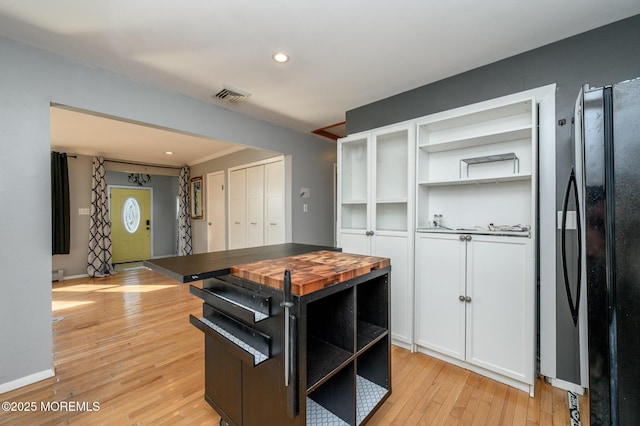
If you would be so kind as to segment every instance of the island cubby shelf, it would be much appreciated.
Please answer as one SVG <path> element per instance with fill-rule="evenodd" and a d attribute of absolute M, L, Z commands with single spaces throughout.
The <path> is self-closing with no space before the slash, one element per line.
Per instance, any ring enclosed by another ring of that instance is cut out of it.
<path fill-rule="evenodd" d="M 201 315 L 190 315 L 189 322 L 204 334 L 204 397 L 227 424 L 253 426 L 267 423 L 282 426 L 327 425 L 339 424 L 353 426 L 366 423 L 391 393 L 390 344 L 390 263 L 389 258 L 342 253 L 337 248 L 296 244 L 279 245 L 146 261 L 146 265 L 172 276 L 182 282 L 193 282 L 197 276 L 207 278 L 190 286 L 190 292 L 203 301 Z M 290 283 L 291 295 L 284 296 L 285 282 Z"/>

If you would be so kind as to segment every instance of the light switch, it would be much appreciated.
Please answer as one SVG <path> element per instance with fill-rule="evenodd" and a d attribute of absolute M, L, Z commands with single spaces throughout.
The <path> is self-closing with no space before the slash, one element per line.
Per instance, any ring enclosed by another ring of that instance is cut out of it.
<path fill-rule="evenodd" d="M 304 213 L 308 212 L 308 205 L 309 204 L 305 203 L 303 205 L 303 212 L 306 212 Z"/>

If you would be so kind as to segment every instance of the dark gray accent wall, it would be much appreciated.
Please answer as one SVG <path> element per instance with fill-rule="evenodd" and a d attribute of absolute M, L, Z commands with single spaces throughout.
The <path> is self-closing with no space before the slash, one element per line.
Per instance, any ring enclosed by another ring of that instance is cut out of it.
<path fill-rule="evenodd" d="M 582 85 L 587 83 L 594 87 L 611 84 L 640 76 L 640 14 L 630 18 L 494 63 L 351 110 L 346 113 L 346 128 L 348 134 L 371 129 L 390 124 L 554 83 L 557 85 L 556 100 L 556 121 L 564 118 L 570 123 L 577 95 Z M 562 277 L 557 278 L 557 378 L 579 384 L 578 336 L 565 305 L 566 295 L 561 281 Z M 556 195 L 556 202 L 559 207 L 572 158 L 572 137 L 570 125 L 556 126 L 556 165 L 558 189 Z"/>

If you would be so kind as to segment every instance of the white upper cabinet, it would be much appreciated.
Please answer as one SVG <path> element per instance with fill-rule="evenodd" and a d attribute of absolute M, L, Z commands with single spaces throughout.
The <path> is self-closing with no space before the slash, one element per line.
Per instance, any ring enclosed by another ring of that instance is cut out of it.
<path fill-rule="evenodd" d="M 480 227 L 487 229 L 489 224 L 499 225 L 517 225 L 534 227 L 535 206 L 532 202 L 535 198 L 536 170 L 537 114 L 535 98 L 487 101 L 475 109 L 464 108 L 432 115 L 417 122 L 417 225 L 418 230 L 433 228 L 434 215 L 441 215 L 441 227 L 470 230 Z"/>
<path fill-rule="evenodd" d="M 412 157 L 415 147 L 414 125 L 405 124 L 353 135 L 340 140 L 338 144 L 338 246 L 347 252 L 391 258 L 392 263 L 391 284 L 391 330 L 393 343 L 409 348 L 413 345 L 413 219 L 413 162 Z"/>

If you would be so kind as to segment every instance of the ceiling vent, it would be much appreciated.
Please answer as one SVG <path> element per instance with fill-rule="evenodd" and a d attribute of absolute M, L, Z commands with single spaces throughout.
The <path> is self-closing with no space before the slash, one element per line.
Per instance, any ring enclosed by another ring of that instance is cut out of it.
<path fill-rule="evenodd" d="M 224 85 L 222 89 L 212 97 L 223 100 L 227 102 L 235 103 L 239 103 L 243 101 L 251 95 L 250 93 L 225 85 Z"/>

